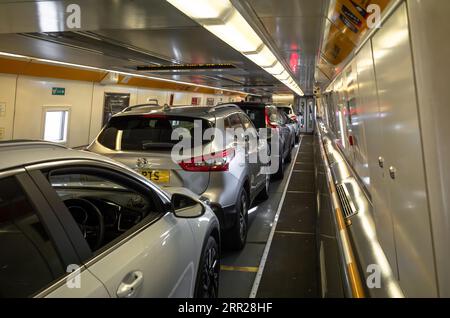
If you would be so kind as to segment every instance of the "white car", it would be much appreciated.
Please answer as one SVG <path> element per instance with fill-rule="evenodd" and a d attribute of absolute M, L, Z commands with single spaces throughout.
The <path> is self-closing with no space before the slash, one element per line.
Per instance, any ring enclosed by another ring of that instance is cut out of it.
<path fill-rule="evenodd" d="M 220 265 L 220 232 L 218 220 L 208 205 L 201 201 L 190 190 L 173 188 L 161 189 L 140 175 L 122 165 L 104 157 L 90 153 L 72 150 L 48 142 L 0 142 L 0 297 L 118 297 L 122 298 L 139 297 L 217 297 Z"/>

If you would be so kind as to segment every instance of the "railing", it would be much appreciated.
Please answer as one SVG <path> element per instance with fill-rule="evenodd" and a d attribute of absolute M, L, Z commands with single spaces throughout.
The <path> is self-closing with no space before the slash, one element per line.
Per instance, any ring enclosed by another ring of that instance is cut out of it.
<path fill-rule="evenodd" d="M 377 236 L 373 218 L 373 208 L 368 195 L 337 145 L 334 136 L 319 119 L 316 123 L 315 141 L 316 179 L 316 186 L 318 197 L 319 228 L 318 233 L 321 244 L 321 267 L 323 295 L 325 297 L 339 296 L 340 291 L 346 297 L 358 298 L 369 297 L 389 298 L 394 297 L 403 297 L 403 293 L 389 264 Z M 325 224 L 327 215 L 329 216 L 333 229 L 327 231 Z M 337 249 L 338 262 L 339 266 L 326 266 L 335 262 L 336 253 L 333 254 L 333 248 Z M 327 247 L 323 247 L 322 241 L 328 241 Z M 336 277 L 341 280 L 337 281 Z"/>

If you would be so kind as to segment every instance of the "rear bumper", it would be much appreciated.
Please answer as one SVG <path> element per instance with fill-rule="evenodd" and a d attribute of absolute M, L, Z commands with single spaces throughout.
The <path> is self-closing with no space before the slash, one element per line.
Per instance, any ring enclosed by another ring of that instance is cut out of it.
<path fill-rule="evenodd" d="M 236 206 L 223 207 L 219 204 L 215 203 L 211 203 L 210 205 L 213 211 L 216 215 L 219 220 L 221 232 L 227 231 L 228 230 L 232 228 L 236 221 L 237 213 Z"/>

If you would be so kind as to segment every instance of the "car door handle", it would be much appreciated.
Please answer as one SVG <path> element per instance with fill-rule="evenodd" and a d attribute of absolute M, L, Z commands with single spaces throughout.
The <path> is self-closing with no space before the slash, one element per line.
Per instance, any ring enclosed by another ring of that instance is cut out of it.
<path fill-rule="evenodd" d="M 134 271 L 126 276 L 120 285 L 117 291 L 117 297 L 122 298 L 131 298 L 135 296 L 142 285 L 144 280 L 144 277 L 142 272 L 138 271 Z"/>

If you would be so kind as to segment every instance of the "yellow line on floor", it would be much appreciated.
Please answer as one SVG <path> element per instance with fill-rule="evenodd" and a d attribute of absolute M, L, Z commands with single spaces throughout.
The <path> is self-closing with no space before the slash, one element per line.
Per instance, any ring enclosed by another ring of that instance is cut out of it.
<path fill-rule="evenodd" d="M 221 270 L 224 271 L 228 271 L 245 272 L 254 273 L 258 272 L 258 267 L 245 267 L 233 266 L 221 265 Z"/>

